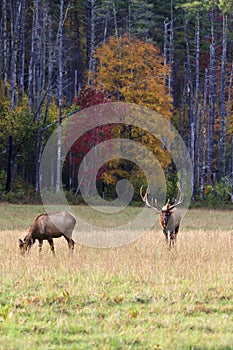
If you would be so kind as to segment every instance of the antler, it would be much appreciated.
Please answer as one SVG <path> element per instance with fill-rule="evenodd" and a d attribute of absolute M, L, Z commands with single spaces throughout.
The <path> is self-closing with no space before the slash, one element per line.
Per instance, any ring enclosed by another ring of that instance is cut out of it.
<path fill-rule="evenodd" d="M 147 188 L 144 196 L 143 197 L 142 190 L 143 186 L 141 186 L 140 191 L 140 195 L 143 201 L 144 202 L 145 202 L 148 207 L 156 210 L 160 211 L 163 209 L 157 204 L 157 200 L 155 198 L 154 201 L 155 205 L 154 206 L 149 203 L 148 199 L 148 195 L 150 191 L 149 185 Z"/>
<path fill-rule="evenodd" d="M 170 206 L 169 209 L 170 210 L 182 203 L 184 199 L 184 195 L 183 191 L 179 182 L 178 181 L 177 186 L 179 191 L 178 198 L 173 205 Z"/>

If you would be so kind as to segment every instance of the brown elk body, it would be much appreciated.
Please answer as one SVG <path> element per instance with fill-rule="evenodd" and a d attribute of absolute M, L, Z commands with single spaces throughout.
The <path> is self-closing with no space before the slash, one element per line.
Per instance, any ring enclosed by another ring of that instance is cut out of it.
<path fill-rule="evenodd" d="M 50 243 L 51 250 L 55 256 L 53 239 L 58 237 L 64 236 L 68 243 L 69 250 L 72 252 L 74 248 L 74 242 L 72 238 L 72 234 L 76 221 L 75 217 L 71 214 L 62 210 L 61 212 L 50 213 L 48 214 L 41 214 L 36 217 L 32 223 L 29 229 L 28 233 L 23 240 L 19 239 L 19 244 L 20 252 L 23 254 L 30 249 L 37 239 L 39 242 L 39 253 L 42 249 L 43 241 L 46 240 Z"/>
<path fill-rule="evenodd" d="M 181 213 L 179 209 L 175 207 L 183 202 L 183 193 L 179 184 L 178 185 L 179 193 L 179 197 L 177 201 L 176 200 L 174 204 L 170 204 L 170 199 L 165 206 L 161 207 L 157 204 L 157 200 L 155 198 L 154 203 L 154 205 L 150 204 L 148 198 L 149 190 L 150 192 L 149 187 L 148 187 L 144 196 L 142 194 L 142 188 L 141 186 L 140 193 L 142 199 L 146 204 L 149 208 L 155 209 L 160 216 L 160 224 L 163 229 L 163 232 L 165 236 L 166 241 L 170 249 L 171 248 L 175 246 L 177 236 L 179 229 L 181 218 Z"/>

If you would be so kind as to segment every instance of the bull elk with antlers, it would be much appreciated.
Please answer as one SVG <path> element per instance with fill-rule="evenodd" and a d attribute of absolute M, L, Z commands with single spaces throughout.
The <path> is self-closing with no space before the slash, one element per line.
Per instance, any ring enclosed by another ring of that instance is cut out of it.
<path fill-rule="evenodd" d="M 168 200 L 165 206 L 161 207 L 157 204 L 157 200 L 152 198 L 152 203 L 149 203 L 148 195 L 151 188 L 147 187 L 144 197 L 142 193 L 143 185 L 140 189 L 140 194 L 142 199 L 146 204 L 149 208 L 155 209 L 160 216 L 160 223 L 163 229 L 163 232 L 165 236 L 166 241 L 170 249 L 175 246 L 175 245 L 181 219 L 181 214 L 177 206 L 183 202 L 183 192 L 179 183 L 177 185 L 179 191 L 178 198 L 172 205 L 170 202 L 170 200 Z"/>

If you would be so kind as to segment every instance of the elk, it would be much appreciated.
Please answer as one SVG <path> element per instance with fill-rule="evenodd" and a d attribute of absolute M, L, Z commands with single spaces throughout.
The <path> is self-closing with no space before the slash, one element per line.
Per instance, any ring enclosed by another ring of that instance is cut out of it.
<path fill-rule="evenodd" d="M 156 199 L 154 199 L 154 205 L 150 204 L 148 199 L 148 195 L 151 188 L 147 187 L 144 197 L 142 193 L 143 185 L 140 189 L 140 194 L 142 199 L 146 204 L 149 208 L 155 209 L 160 216 L 160 225 L 162 226 L 164 235 L 165 235 L 166 242 L 169 248 L 170 249 L 175 246 L 177 236 L 181 219 L 181 215 L 180 211 L 176 207 L 183 202 L 183 192 L 179 183 L 177 185 L 179 191 L 178 198 L 173 204 L 171 204 L 169 198 L 165 206 L 161 207 L 158 204 Z M 153 203 L 153 198 L 152 201 Z"/>
<path fill-rule="evenodd" d="M 23 256 L 27 252 L 29 252 L 32 246 L 37 239 L 39 242 L 39 252 L 43 251 L 42 250 L 43 241 L 46 240 L 49 242 L 51 250 L 55 257 L 55 252 L 54 247 L 53 238 L 58 238 L 62 236 L 67 240 L 70 252 L 73 252 L 74 246 L 74 242 L 72 238 L 72 234 L 76 221 L 75 217 L 69 212 L 62 211 L 46 214 L 41 214 L 36 217 L 33 221 L 29 229 L 28 233 L 23 240 L 20 239 L 18 240 L 20 252 Z"/>

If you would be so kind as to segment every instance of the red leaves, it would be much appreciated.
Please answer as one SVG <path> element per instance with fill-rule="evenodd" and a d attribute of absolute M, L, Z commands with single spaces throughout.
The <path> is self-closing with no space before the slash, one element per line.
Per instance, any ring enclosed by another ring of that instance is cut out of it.
<path fill-rule="evenodd" d="M 78 105 L 81 108 L 86 108 L 100 104 L 109 102 L 108 96 L 107 95 L 105 91 L 102 87 L 98 90 L 93 88 L 92 86 L 86 85 L 88 86 L 84 86 L 79 92 L 78 96 L 74 99 L 74 103 Z"/>
<path fill-rule="evenodd" d="M 89 151 L 102 142 L 106 140 L 111 138 L 112 133 L 113 125 L 109 124 L 110 125 L 101 125 L 94 128 L 81 135 L 72 146 L 72 161 L 74 168 L 74 173 L 77 174 L 77 170 L 79 167 L 83 159 L 88 153 Z M 78 105 L 82 109 L 83 109 L 100 104 L 108 103 L 109 99 L 106 92 L 103 88 L 95 89 L 94 87 L 87 85 L 82 88 L 79 92 L 78 96 L 74 99 L 74 103 Z M 95 174 L 95 162 L 94 162 L 87 165 L 85 170 L 88 180 L 88 174 Z M 101 169 L 98 172 L 96 180 L 101 179 L 104 171 L 106 170 L 106 165 L 103 165 Z M 82 120 L 79 121 L 82 123 Z"/>

